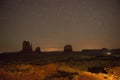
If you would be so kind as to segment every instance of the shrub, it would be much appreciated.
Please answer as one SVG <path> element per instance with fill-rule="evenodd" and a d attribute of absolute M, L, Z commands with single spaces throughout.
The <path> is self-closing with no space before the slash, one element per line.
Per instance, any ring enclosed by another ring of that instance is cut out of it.
<path fill-rule="evenodd" d="M 118 80 L 113 76 L 109 76 L 111 75 L 100 73 L 102 74 L 97 74 L 89 72 L 84 72 L 78 75 L 74 76 L 73 80 Z"/>

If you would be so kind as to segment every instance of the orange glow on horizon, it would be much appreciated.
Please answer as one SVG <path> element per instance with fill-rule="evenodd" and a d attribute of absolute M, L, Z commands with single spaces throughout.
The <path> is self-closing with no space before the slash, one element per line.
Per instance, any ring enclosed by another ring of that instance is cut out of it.
<path fill-rule="evenodd" d="M 56 48 L 48 48 L 43 51 L 49 51 L 47 52 L 52 51 L 62 51 L 60 49 Z"/>

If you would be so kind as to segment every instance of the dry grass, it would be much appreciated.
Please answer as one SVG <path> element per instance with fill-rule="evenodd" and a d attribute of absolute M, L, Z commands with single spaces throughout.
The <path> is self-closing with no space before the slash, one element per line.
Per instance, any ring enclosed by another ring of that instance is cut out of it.
<path fill-rule="evenodd" d="M 57 66 L 54 64 L 48 64 L 50 65 L 39 66 L 25 65 L 16 65 L 18 66 L 14 65 L 6 66 L 5 67 L 0 69 L 0 80 L 43 80 L 46 76 L 50 76 L 51 75 L 56 74 Z"/>
<path fill-rule="evenodd" d="M 105 68 L 107 72 L 110 76 L 114 75 L 118 80 L 120 80 L 120 66 L 117 66 L 110 69 L 111 68 Z"/>
<path fill-rule="evenodd" d="M 120 66 L 115 66 L 117 67 L 114 67 L 108 71 L 108 74 L 113 74 L 119 77 L 120 77 Z"/>
<path fill-rule="evenodd" d="M 55 64 L 50 64 L 41 66 L 25 65 L 11 65 L 5 66 L 0 68 L 0 80 L 42 80 L 46 78 L 47 77 L 57 74 L 57 72 L 58 70 L 68 72 L 75 72 L 79 73 L 73 76 L 73 80 L 120 80 L 119 75 L 120 77 L 120 67 L 115 67 L 109 70 L 108 73 L 109 74 L 105 74 L 101 73 L 97 74 L 89 72 L 84 71 L 80 71 L 76 69 L 66 65 L 59 66 Z M 53 78 L 53 80 L 69 80 L 69 78 L 67 77 L 61 77 L 57 78 Z M 112 73 L 114 72 L 114 74 L 110 74 Z"/>
<path fill-rule="evenodd" d="M 117 79 L 116 78 L 114 75 L 109 76 L 111 75 L 100 73 L 102 74 L 96 74 L 89 72 L 84 72 L 80 74 L 76 76 L 75 76 L 73 80 L 119 80 Z"/>

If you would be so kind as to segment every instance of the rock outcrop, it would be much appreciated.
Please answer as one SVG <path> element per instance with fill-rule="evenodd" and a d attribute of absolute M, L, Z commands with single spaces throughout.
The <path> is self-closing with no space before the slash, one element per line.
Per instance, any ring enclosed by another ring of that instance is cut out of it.
<path fill-rule="evenodd" d="M 40 47 L 36 47 L 35 52 L 37 53 L 41 53 L 41 51 Z"/>
<path fill-rule="evenodd" d="M 65 45 L 64 48 L 64 52 L 72 52 L 72 46 L 70 45 Z"/>
<path fill-rule="evenodd" d="M 22 52 L 33 52 L 32 48 L 32 44 L 28 41 L 23 41 L 22 48 Z"/>

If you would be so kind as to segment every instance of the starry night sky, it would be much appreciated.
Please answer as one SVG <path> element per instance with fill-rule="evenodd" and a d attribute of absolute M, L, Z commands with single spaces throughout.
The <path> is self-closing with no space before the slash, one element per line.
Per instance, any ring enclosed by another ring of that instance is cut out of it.
<path fill-rule="evenodd" d="M 73 50 L 79 50 L 87 48 L 87 49 L 108 48 L 108 49 L 115 48 L 120 48 L 120 0 L 0 0 L 0 52 L 11 51 L 17 51 L 21 50 L 23 40 L 27 40 L 33 43 L 33 49 L 38 46 L 41 47 L 42 52 L 43 51 L 54 50 L 63 50 L 64 45 L 69 44 L 73 45 Z"/>

